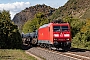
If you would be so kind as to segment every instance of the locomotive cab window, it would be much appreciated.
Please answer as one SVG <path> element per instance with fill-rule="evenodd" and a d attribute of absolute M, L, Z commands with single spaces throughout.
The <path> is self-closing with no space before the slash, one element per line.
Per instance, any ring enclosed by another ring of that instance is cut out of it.
<path fill-rule="evenodd" d="M 60 31 L 60 26 L 53 26 L 53 31 L 55 32 Z"/>
<path fill-rule="evenodd" d="M 54 32 L 63 31 L 68 31 L 69 30 L 68 26 L 53 26 L 53 30 Z"/>
<path fill-rule="evenodd" d="M 61 26 L 62 31 L 68 31 L 69 30 L 68 26 Z"/>

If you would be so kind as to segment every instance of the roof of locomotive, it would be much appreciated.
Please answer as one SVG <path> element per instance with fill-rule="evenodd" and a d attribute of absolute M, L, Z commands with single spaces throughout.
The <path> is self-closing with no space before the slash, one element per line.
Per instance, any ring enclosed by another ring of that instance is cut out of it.
<path fill-rule="evenodd" d="M 48 26 L 52 23 L 47 23 L 49 24 L 45 24 L 41 26 L 39 27 L 42 28 L 43 28 Z"/>
<path fill-rule="evenodd" d="M 65 25 L 70 23 L 47 23 L 49 24 L 45 24 L 39 27 L 39 30 L 41 28 L 48 27 L 52 24 L 59 24 L 57 25 L 62 24 L 64 24 Z"/>

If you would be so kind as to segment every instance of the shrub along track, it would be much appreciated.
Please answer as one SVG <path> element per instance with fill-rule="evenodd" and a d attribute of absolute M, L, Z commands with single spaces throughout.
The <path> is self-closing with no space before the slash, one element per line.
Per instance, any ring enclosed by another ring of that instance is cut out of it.
<path fill-rule="evenodd" d="M 62 50 L 51 50 L 44 48 L 36 47 L 32 47 L 34 48 L 30 48 L 30 49 L 26 51 L 29 52 L 33 54 L 40 57 L 45 58 L 44 60 L 46 59 L 47 60 L 90 60 L 90 51 L 87 51 L 82 49 L 78 49 L 72 48 L 70 51 L 66 52 Z"/>

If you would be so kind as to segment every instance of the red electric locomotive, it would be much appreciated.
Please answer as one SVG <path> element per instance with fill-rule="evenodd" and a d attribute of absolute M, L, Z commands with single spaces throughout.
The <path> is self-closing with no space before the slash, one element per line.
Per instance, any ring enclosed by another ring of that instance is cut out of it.
<path fill-rule="evenodd" d="M 70 27 L 69 23 L 48 23 L 50 24 L 46 24 L 42 26 L 38 29 L 38 38 L 37 36 L 38 40 L 38 43 L 41 47 L 43 44 L 43 46 L 51 48 L 52 47 L 65 49 L 64 50 L 70 49 L 71 45 L 71 36 Z"/>

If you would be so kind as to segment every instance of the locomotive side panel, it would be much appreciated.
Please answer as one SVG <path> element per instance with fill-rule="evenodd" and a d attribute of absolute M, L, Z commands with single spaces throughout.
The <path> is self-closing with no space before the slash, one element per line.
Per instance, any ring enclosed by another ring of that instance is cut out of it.
<path fill-rule="evenodd" d="M 48 25 L 47 27 L 41 28 L 38 30 L 38 43 L 45 43 L 49 44 L 50 42 L 50 31 Z"/>

